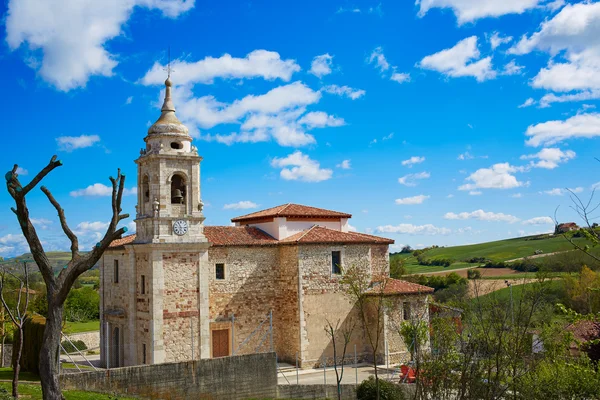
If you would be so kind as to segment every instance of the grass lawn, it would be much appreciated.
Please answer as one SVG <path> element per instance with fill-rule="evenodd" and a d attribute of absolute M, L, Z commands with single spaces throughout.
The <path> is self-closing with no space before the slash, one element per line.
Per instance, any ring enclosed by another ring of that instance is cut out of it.
<path fill-rule="evenodd" d="M 100 320 L 91 320 L 93 321 L 79 322 L 66 322 L 63 331 L 66 334 L 78 333 L 83 332 L 96 331 L 100 329 Z"/>
<path fill-rule="evenodd" d="M 496 299 L 501 302 L 506 302 L 510 301 L 510 288 L 506 287 L 499 290 L 472 299 L 471 301 L 488 301 L 494 299 Z M 513 301 L 515 302 L 519 301 L 522 297 L 525 290 L 532 285 L 538 284 L 536 283 L 526 283 L 528 284 L 516 285 L 512 286 Z M 561 288 L 565 281 L 561 280 L 554 280 L 545 282 L 546 286 L 546 291 L 550 293 L 553 292 L 557 292 Z"/>
<path fill-rule="evenodd" d="M 90 392 L 76 391 L 66 390 L 62 392 L 67 400 L 111 400 L 115 399 L 126 400 L 133 400 L 137 398 L 123 397 L 112 395 L 107 395 L 98 393 Z M 20 399 L 42 400 L 42 395 L 41 386 L 38 384 L 19 384 L 19 389 Z M 0 382 L 0 387 L 7 391 L 10 395 L 12 388 L 11 383 L 6 382 Z"/>
<path fill-rule="evenodd" d="M 20 372 L 19 377 L 20 381 L 28 381 L 39 382 L 40 378 L 36 375 L 33 374 L 29 372 Z M 5 368 L 0 368 L 0 380 L 12 380 L 13 376 L 13 372 L 12 368 L 8 367 L 3 367 Z"/>
<path fill-rule="evenodd" d="M 522 273 L 517 273 L 505 275 L 491 276 L 482 276 L 481 280 L 482 279 L 495 280 L 518 279 L 534 279 L 538 277 L 538 273 L 534 272 L 524 272 Z M 544 274 L 544 277 L 549 278 L 554 278 L 568 276 L 573 274 L 566 272 L 551 272 Z"/>
<path fill-rule="evenodd" d="M 541 250 L 544 254 L 573 250 L 573 246 L 561 236 L 552 236 L 544 239 L 535 239 L 531 237 L 516 238 L 470 245 L 446 247 L 432 249 L 423 254 L 426 259 L 451 259 L 457 261 L 449 267 L 427 266 L 419 265 L 417 259 L 410 254 L 396 254 L 391 257 L 399 257 L 404 259 L 408 274 L 434 272 L 475 266 L 478 264 L 469 264 L 464 261 L 476 257 L 483 257 L 495 261 L 505 261 L 534 255 L 536 250 Z M 574 241 L 582 246 L 588 243 L 582 238 L 575 238 Z"/>

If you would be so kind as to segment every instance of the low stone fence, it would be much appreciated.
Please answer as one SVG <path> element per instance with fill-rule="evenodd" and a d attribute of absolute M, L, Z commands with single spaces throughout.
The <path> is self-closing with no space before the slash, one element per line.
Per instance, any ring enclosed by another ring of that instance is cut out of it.
<path fill-rule="evenodd" d="M 74 334 L 70 334 L 66 335 L 72 342 L 79 340 L 83 341 L 88 349 L 99 348 L 100 344 L 100 331 L 90 331 L 88 332 L 83 332 Z M 63 337 L 61 341 L 65 340 Z"/>
<path fill-rule="evenodd" d="M 277 398 L 282 399 L 322 399 L 326 398 L 331 399 L 337 399 L 337 385 L 315 385 L 317 384 L 299 385 L 292 384 L 290 385 L 278 385 L 277 390 Z M 356 400 L 356 386 L 352 384 L 341 384 L 341 398 L 344 400 Z"/>
<path fill-rule="evenodd" d="M 133 395 L 155 399 L 181 400 L 186 399 L 222 399 L 277 398 L 277 377 L 275 353 L 255 354 L 173 363 L 127 367 L 99 371 L 60 375 L 59 380 L 63 388 L 109 393 L 115 393 Z"/>

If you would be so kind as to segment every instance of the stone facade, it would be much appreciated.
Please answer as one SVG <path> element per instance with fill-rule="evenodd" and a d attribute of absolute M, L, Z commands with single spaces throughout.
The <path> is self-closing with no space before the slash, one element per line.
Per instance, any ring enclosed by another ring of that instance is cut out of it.
<path fill-rule="evenodd" d="M 170 96 L 170 81 L 166 80 L 166 96 L 160 119 L 147 131 L 146 145 L 136 162 L 138 166 L 138 202 L 136 218 L 137 234 L 115 241 L 101 259 L 101 360 L 112 367 L 185 361 L 195 359 L 275 351 L 280 361 L 298 362 L 304 367 L 311 367 L 332 359 L 332 344 L 324 329 L 328 321 L 342 328 L 356 325 L 349 349 L 356 347 L 361 359 L 369 359 L 368 342 L 356 305 L 350 301 L 341 282 L 344 270 L 353 267 L 361 268 L 372 280 L 389 277 L 388 239 L 348 231 L 350 214 L 293 204 L 282 205 L 233 219 L 237 226 L 205 227 L 200 187 L 200 158 L 185 127 L 177 120 Z M 397 307 L 404 304 L 407 292 L 416 309 L 426 308 L 427 295 L 411 295 L 429 289 L 406 283 L 397 287 L 391 296 Z M 382 326 L 380 353 L 386 351 L 399 357 L 406 354 L 406 349 L 392 333 L 393 311 Z"/>

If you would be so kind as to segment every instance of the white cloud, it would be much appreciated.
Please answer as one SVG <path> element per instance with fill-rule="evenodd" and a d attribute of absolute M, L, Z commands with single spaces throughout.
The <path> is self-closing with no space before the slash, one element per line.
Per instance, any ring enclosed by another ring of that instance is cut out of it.
<path fill-rule="evenodd" d="M 510 196 L 513 198 L 521 198 L 524 196 L 520 193 L 516 193 Z"/>
<path fill-rule="evenodd" d="M 573 116 L 565 120 L 554 120 L 529 126 L 525 133 L 529 138 L 526 142 L 527 145 L 536 147 L 543 145 L 550 145 L 574 138 L 591 138 L 600 136 L 600 113 L 585 113 Z"/>
<path fill-rule="evenodd" d="M 408 159 L 401 162 L 402 165 L 412 167 L 412 165 L 418 164 L 423 162 L 425 161 L 425 157 L 415 156 L 413 156 Z"/>
<path fill-rule="evenodd" d="M 406 73 L 393 72 L 390 78 L 390 80 L 400 83 L 409 82 L 410 80 L 410 74 Z"/>
<path fill-rule="evenodd" d="M 444 219 L 455 220 L 459 220 L 474 219 L 482 221 L 501 222 L 506 222 L 513 223 L 519 221 L 519 218 L 509 214 L 489 212 L 480 209 L 472 212 L 462 212 L 457 214 L 452 212 L 449 212 L 444 215 Z"/>
<path fill-rule="evenodd" d="M 356 232 L 359 230 L 356 227 L 348 223 L 347 226 L 348 231 L 352 232 Z"/>
<path fill-rule="evenodd" d="M 227 53 L 217 58 L 208 56 L 201 60 L 194 62 L 190 62 L 179 60 L 172 61 L 171 66 L 173 70 L 173 80 L 178 85 L 186 85 L 198 83 L 211 84 L 215 78 L 230 79 L 241 79 L 262 78 L 268 80 L 280 79 L 284 81 L 289 81 L 294 73 L 300 71 L 300 66 L 292 59 L 283 60 L 279 53 L 262 49 L 258 49 L 249 53 L 243 58 L 233 57 Z M 158 85 L 163 84 L 165 78 L 164 65 L 156 62 L 140 81 L 145 85 Z"/>
<path fill-rule="evenodd" d="M 331 70 L 333 57 L 327 53 L 322 55 L 317 56 L 313 59 L 311 64 L 311 68 L 309 72 L 310 73 L 320 78 L 326 75 L 332 74 L 330 73 L 333 71 Z"/>
<path fill-rule="evenodd" d="M 393 132 L 383 137 L 382 140 L 385 141 L 392 139 L 394 137 L 394 133 Z"/>
<path fill-rule="evenodd" d="M 228 210 L 232 209 L 236 210 L 243 209 L 250 209 L 257 208 L 259 205 L 251 201 L 238 201 L 240 202 L 225 204 L 223 207 L 224 210 Z"/>
<path fill-rule="evenodd" d="M 456 158 L 459 160 L 467 160 L 472 159 L 475 157 L 467 151 L 465 153 L 459 154 L 460 155 Z"/>
<path fill-rule="evenodd" d="M 322 92 L 323 91 L 330 94 L 334 94 L 340 96 L 345 96 L 353 100 L 355 100 L 365 95 L 365 90 L 359 89 L 355 89 L 348 86 L 329 85 L 322 88 Z"/>
<path fill-rule="evenodd" d="M 368 60 L 369 63 L 374 63 L 377 69 L 378 68 L 379 69 L 381 73 L 383 73 L 389 69 L 390 65 L 385 56 L 383 53 L 383 51 L 382 47 L 376 47 L 372 52 Z"/>
<path fill-rule="evenodd" d="M 563 151 L 558 148 L 544 148 L 539 152 L 535 154 L 528 155 L 524 155 L 520 157 L 522 160 L 531 159 L 537 159 L 540 161 L 531 161 L 530 166 L 538 168 L 553 169 L 557 167 L 561 163 L 565 163 L 571 159 L 575 158 L 576 154 L 574 151 L 570 150 Z"/>
<path fill-rule="evenodd" d="M 102 196 L 112 196 L 112 187 L 110 187 L 100 183 L 96 183 L 83 189 L 80 189 L 70 192 L 70 196 L 74 197 L 87 196 L 97 197 Z M 137 195 L 137 188 L 135 187 L 129 188 L 131 189 L 124 188 L 123 195 Z"/>
<path fill-rule="evenodd" d="M 399 234 L 422 235 L 448 235 L 451 233 L 451 229 L 437 227 L 431 224 L 420 225 L 406 224 L 401 224 L 397 225 L 392 225 L 378 226 L 376 229 L 377 232 L 382 233 L 395 233 Z"/>
<path fill-rule="evenodd" d="M 532 98 L 527 98 L 522 104 L 517 107 L 519 108 L 523 108 L 528 107 L 535 104 L 535 100 Z"/>
<path fill-rule="evenodd" d="M 159 9 L 166 17 L 176 17 L 194 7 L 194 0 L 138 0 L 116 1 L 78 0 L 9 0 L 6 21 L 6 39 L 11 51 L 25 45 L 30 51 L 26 52 L 27 64 L 36 70 L 44 80 L 63 92 L 80 87 L 84 87 L 91 76 L 112 76 L 118 57 L 110 53 L 105 47 L 110 40 L 121 35 L 123 26 L 130 17 L 134 8 Z"/>
<path fill-rule="evenodd" d="M 536 50 L 547 52 L 553 57 L 545 68 L 541 69 L 531 82 L 534 87 L 547 89 L 560 92 L 568 92 L 574 90 L 600 89 L 600 14 L 600 3 L 583 2 L 575 4 L 568 4 L 557 14 L 552 18 L 543 22 L 538 31 L 529 36 L 523 36 L 520 41 L 508 51 L 515 54 L 526 54 Z"/>
<path fill-rule="evenodd" d="M 570 191 L 574 193 L 581 193 L 584 189 L 581 187 L 578 187 L 574 188 L 565 189 L 559 188 L 553 188 L 553 189 L 540 192 L 541 194 L 545 194 L 553 196 L 561 196 L 568 193 Z"/>
<path fill-rule="evenodd" d="M 418 195 L 416 196 L 397 199 L 396 198 L 395 203 L 398 205 L 411 205 L 422 204 L 425 200 L 430 198 L 430 196 L 426 195 Z"/>
<path fill-rule="evenodd" d="M 94 232 L 103 231 L 108 228 L 109 224 L 108 222 L 95 221 L 93 222 L 83 221 L 77 225 L 75 230 L 81 232 Z"/>
<path fill-rule="evenodd" d="M 355 8 L 349 8 L 339 7 L 337 11 L 336 10 L 336 14 L 349 13 L 361 13 L 361 11 L 359 8 L 353 7 Z"/>
<path fill-rule="evenodd" d="M 515 60 L 512 60 L 504 66 L 502 73 L 504 75 L 519 75 L 523 69 L 525 67 L 518 65 L 517 65 Z"/>
<path fill-rule="evenodd" d="M 62 136 L 55 139 L 59 147 L 59 150 L 64 151 L 70 152 L 77 149 L 90 147 L 101 140 L 98 135 L 82 135 L 80 136 Z"/>
<path fill-rule="evenodd" d="M 205 133 L 199 137 L 204 140 L 220 142 L 229 145 L 239 142 L 263 142 L 274 140 L 280 145 L 297 147 L 316 143 L 315 137 L 306 130 L 326 126 L 343 126 L 343 118 L 327 117 L 324 112 L 313 112 L 305 115 L 306 107 L 318 103 L 321 97 L 321 92 L 313 90 L 301 82 L 295 82 L 287 85 L 277 87 L 261 95 L 248 95 L 229 104 L 219 102 L 212 96 L 205 96 L 195 99 L 189 87 L 179 87 L 174 90 L 174 102 L 178 107 L 178 117 L 196 132 L 200 128 L 209 129 L 221 124 L 240 124 L 240 132 L 209 134 Z"/>
<path fill-rule="evenodd" d="M 489 39 L 491 49 L 494 50 L 501 45 L 509 43 L 513 40 L 512 36 L 503 36 L 498 32 L 493 32 Z"/>
<path fill-rule="evenodd" d="M 127 105 L 131 104 L 133 100 L 133 96 L 130 96 L 126 99 L 125 104 Z"/>
<path fill-rule="evenodd" d="M 508 163 L 499 163 L 487 168 L 479 169 L 467 177 L 466 180 L 473 182 L 462 185 L 457 189 L 461 190 L 488 189 L 508 189 L 522 186 L 525 184 L 517 180 L 517 179 L 512 173 L 518 172 L 520 169 L 516 167 L 512 166 Z"/>
<path fill-rule="evenodd" d="M 282 168 L 280 175 L 283 180 L 297 180 L 307 182 L 318 182 L 330 179 L 333 172 L 331 169 L 322 169 L 317 161 L 313 160 L 308 156 L 299 151 L 296 151 L 284 158 L 274 158 L 271 162 L 271 166 L 277 168 Z"/>
<path fill-rule="evenodd" d="M 537 225 L 550 224 L 554 224 L 554 222 L 552 218 L 545 216 L 547 217 L 537 217 L 526 220 L 521 223 L 524 225 Z"/>
<path fill-rule="evenodd" d="M 298 121 L 299 124 L 305 125 L 310 128 L 336 127 L 345 125 L 345 121 L 341 118 L 337 118 L 326 113 L 321 111 L 317 111 L 315 112 L 311 112 L 306 114 L 301 118 Z"/>
<path fill-rule="evenodd" d="M 472 196 L 476 196 L 484 194 L 480 191 L 472 190 L 467 193 Z"/>
<path fill-rule="evenodd" d="M 398 181 L 400 184 L 411 187 L 417 185 L 416 180 L 426 179 L 430 177 L 430 173 L 428 172 L 419 172 L 421 173 L 409 174 L 399 178 Z"/>
<path fill-rule="evenodd" d="M 472 22 L 482 18 L 491 17 L 497 17 L 508 14 L 520 14 L 537 6 L 540 0 L 505 0 L 501 1 L 497 0 L 416 0 L 416 4 L 419 5 L 418 17 L 422 17 L 430 10 L 434 8 L 451 8 L 457 18 L 459 26 L 468 22 Z"/>
<path fill-rule="evenodd" d="M 540 108 L 550 107 L 552 103 L 574 102 L 578 101 L 595 100 L 600 99 L 600 90 L 586 90 L 584 91 L 567 94 L 557 95 L 553 93 L 547 93 L 539 100 Z"/>
<path fill-rule="evenodd" d="M 448 198 L 453 198 L 454 196 L 454 194 L 449 194 L 445 197 Z"/>
<path fill-rule="evenodd" d="M 477 45 L 477 36 L 471 36 L 460 41 L 454 46 L 423 58 L 418 65 L 422 68 L 436 71 L 450 77 L 473 77 L 479 82 L 495 78 L 496 72 L 492 69 L 491 56 L 479 59 L 480 55 Z"/>
<path fill-rule="evenodd" d="M 18 167 L 16 171 L 17 174 L 22 176 L 26 176 L 29 173 L 27 169 L 20 167 Z"/>
<path fill-rule="evenodd" d="M 343 160 L 341 163 L 336 165 L 337 168 L 346 169 L 351 169 L 351 161 L 349 160 Z"/>

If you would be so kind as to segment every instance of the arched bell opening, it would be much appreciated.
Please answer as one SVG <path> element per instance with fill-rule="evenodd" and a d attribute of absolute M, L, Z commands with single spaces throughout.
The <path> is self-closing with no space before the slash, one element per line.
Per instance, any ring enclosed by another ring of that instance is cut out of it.
<path fill-rule="evenodd" d="M 179 174 L 174 174 L 171 180 L 171 204 L 185 204 L 186 194 L 186 187 L 185 178 Z"/>

